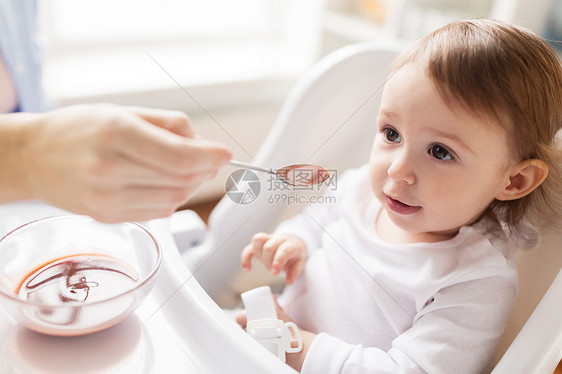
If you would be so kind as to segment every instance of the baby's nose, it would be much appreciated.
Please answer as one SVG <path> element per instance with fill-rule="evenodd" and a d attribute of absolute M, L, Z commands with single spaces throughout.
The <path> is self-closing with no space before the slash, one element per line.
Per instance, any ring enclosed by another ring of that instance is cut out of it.
<path fill-rule="evenodd" d="M 387 173 L 391 179 L 395 182 L 400 183 L 404 183 L 410 185 L 414 184 L 416 180 L 414 164 L 412 158 L 405 152 L 401 152 L 391 163 L 388 169 L 387 168 Z"/>

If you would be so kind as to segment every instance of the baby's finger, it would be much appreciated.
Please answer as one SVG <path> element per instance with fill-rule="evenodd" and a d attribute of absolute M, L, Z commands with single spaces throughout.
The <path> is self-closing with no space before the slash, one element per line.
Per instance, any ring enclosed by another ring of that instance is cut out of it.
<path fill-rule="evenodd" d="M 256 234 L 252 237 L 251 244 L 254 249 L 254 256 L 259 259 L 263 258 L 262 257 L 262 252 L 264 244 L 270 239 L 271 235 L 266 233 L 261 232 Z"/>
<path fill-rule="evenodd" d="M 305 258 L 300 258 L 297 260 L 293 262 L 286 270 L 286 278 L 285 276 L 286 283 L 290 285 L 294 283 L 294 282 L 300 275 L 301 274 L 304 267 L 305 262 Z"/>
<path fill-rule="evenodd" d="M 286 237 L 276 237 L 274 236 L 263 245 L 262 256 L 262 261 L 265 267 L 269 270 L 271 269 L 272 262 L 276 252 L 281 244 L 286 241 Z"/>
<path fill-rule="evenodd" d="M 241 264 L 244 271 L 247 272 L 251 270 L 251 262 L 252 258 L 254 255 L 254 248 L 252 244 L 248 244 L 243 250 L 241 254 Z"/>
<path fill-rule="evenodd" d="M 290 261 L 294 259 L 295 255 L 298 255 L 295 248 L 294 244 L 289 241 L 285 241 L 280 244 L 272 260 L 271 267 L 271 274 L 275 275 L 279 274 L 281 270 L 288 270 L 287 266 Z"/>
<path fill-rule="evenodd" d="M 243 328 L 245 328 L 247 324 L 247 315 L 245 311 L 242 312 L 236 316 L 236 322 Z"/>

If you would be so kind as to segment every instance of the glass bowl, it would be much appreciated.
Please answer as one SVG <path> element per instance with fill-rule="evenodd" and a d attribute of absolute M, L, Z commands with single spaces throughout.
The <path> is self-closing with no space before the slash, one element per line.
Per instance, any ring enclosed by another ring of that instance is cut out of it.
<path fill-rule="evenodd" d="M 0 305 L 21 324 L 40 333 L 63 336 L 81 335 L 99 331 L 114 325 L 122 320 L 142 302 L 152 288 L 161 264 L 162 252 L 156 240 L 148 230 L 134 222 L 111 224 L 100 223 L 89 217 L 74 215 L 66 215 L 36 220 L 21 226 L 0 239 Z"/>

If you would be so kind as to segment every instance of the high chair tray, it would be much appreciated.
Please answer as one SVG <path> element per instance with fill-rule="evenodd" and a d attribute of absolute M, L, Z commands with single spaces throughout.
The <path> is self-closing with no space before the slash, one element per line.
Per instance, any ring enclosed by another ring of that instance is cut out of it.
<path fill-rule="evenodd" d="M 163 263 L 156 283 L 151 293 L 136 311 L 119 324 L 98 333 L 75 337 L 58 337 L 39 334 L 20 325 L 0 307 L 0 373 L 136 373 L 223 373 L 248 372 L 290 373 L 294 372 L 252 339 L 212 301 L 183 263 L 176 247 L 167 218 L 143 223 L 157 239 L 163 250 Z M 34 219 L 66 213 L 58 209 L 39 202 L 20 202 L 0 206 L 0 236 L 21 225 Z"/>

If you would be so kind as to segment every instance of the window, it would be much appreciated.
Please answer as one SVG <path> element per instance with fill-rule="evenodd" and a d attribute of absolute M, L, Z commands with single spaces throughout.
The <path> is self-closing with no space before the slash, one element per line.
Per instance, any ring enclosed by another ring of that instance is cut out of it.
<path fill-rule="evenodd" d="M 117 95 L 134 92 L 159 90 L 179 84 L 190 87 L 220 84 L 226 82 L 244 82 L 298 75 L 315 60 L 317 54 L 318 22 L 320 10 L 318 1 L 302 2 L 295 0 L 44 0 L 39 3 L 40 21 L 40 35 L 42 40 L 45 64 L 45 87 L 48 95 L 56 101 L 98 99 L 107 95 Z"/>
<path fill-rule="evenodd" d="M 94 1 L 80 0 L 51 0 L 47 8 L 45 30 L 51 47 L 60 49 L 85 47 L 98 44 L 145 43 L 197 40 L 230 39 L 263 35 L 273 35 L 277 26 L 273 12 L 275 1 L 261 0 L 213 0 L 209 1 L 189 0 L 98 0 Z"/>

